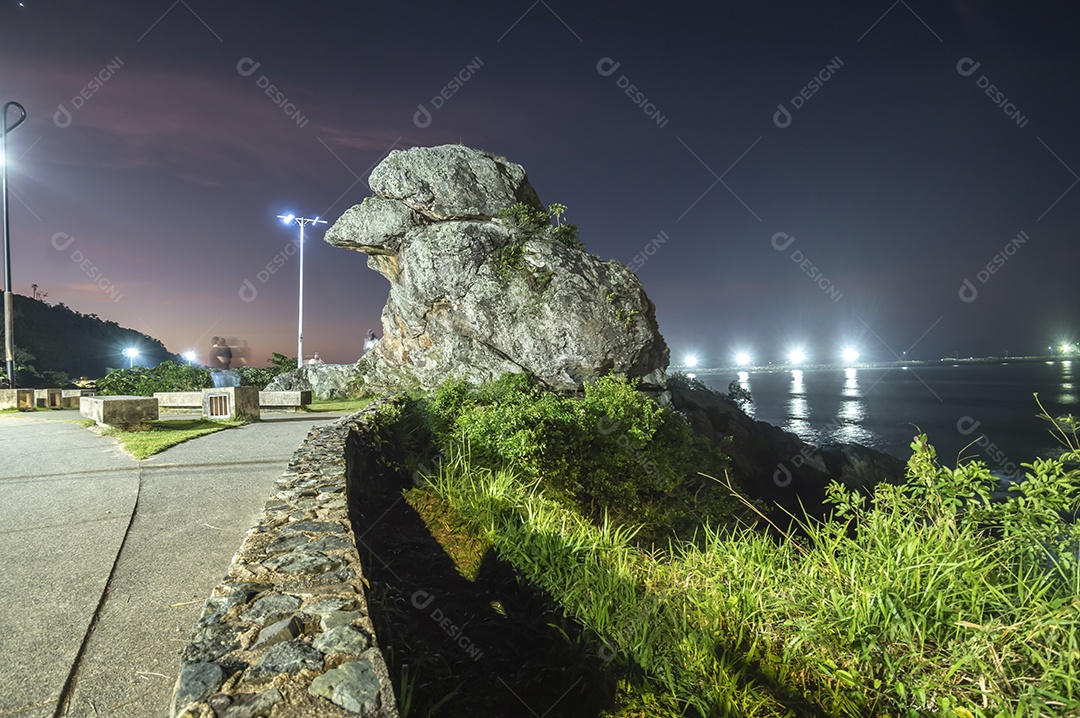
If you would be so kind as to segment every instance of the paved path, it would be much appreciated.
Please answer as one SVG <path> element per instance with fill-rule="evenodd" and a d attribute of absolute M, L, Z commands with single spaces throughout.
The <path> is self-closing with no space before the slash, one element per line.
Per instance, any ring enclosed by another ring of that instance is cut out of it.
<path fill-rule="evenodd" d="M 183 647 L 203 601 L 222 576 L 295 450 L 312 425 L 337 417 L 321 415 L 268 415 L 264 421 L 195 439 L 140 462 L 122 453 L 113 439 L 98 436 L 78 425 L 78 411 L 0 414 L 0 576 L 0 717 L 39 718 L 58 716 L 165 716 Z"/>

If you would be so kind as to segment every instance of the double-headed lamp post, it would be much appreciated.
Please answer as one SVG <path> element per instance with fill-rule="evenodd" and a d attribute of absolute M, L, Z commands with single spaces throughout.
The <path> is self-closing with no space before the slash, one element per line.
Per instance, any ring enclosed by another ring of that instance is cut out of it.
<path fill-rule="evenodd" d="M 26 112 L 23 106 L 17 102 L 11 101 L 4 104 L 0 118 L 0 174 L 2 174 L 2 187 L 0 191 L 2 195 L 4 274 L 4 323 L 6 370 L 9 388 L 15 388 L 13 326 L 13 307 L 12 282 L 10 260 L 8 192 L 7 183 L 7 170 L 8 164 L 7 135 L 26 120 Z M 19 118 L 12 124 L 8 124 L 8 109 L 14 107 L 19 114 Z"/>
<path fill-rule="evenodd" d="M 303 340 L 303 263 L 304 229 L 305 225 L 310 224 L 315 225 L 328 223 L 324 220 L 320 220 L 317 216 L 313 219 L 304 217 L 298 217 L 291 214 L 277 216 L 286 224 L 296 223 L 300 226 L 299 245 L 299 309 L 298 332 L 298 349 L 297 366 L 299 370 L 303 365 L 303 352 L 302 348 Z"/>

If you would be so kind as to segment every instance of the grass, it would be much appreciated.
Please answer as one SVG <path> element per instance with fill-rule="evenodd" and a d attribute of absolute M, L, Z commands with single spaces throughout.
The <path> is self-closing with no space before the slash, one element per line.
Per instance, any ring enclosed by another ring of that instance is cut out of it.
<path fill-rule="evenodd" d="M 526 579 L 546 591 L 573 616 L 604 639 L 610 656 L 626 668 L 620 686 L 621 710 L 611 715 L 870 716 L 1080 716 L 1080 573 L 1075 562 L 1033 562 L 1022 532 L 1010 535 L 1008 527 L 993 532 L 956 514 L 948 492 L 919 484 L 935 466 L 926 452 L 909 467 L 913 490 L 882 490 L 868 503 L 848 494 L 833 521 L 803 521 L 805 536 L 777 539 L 748 528 L 649 553 L 633 545 L 633 528 L 591 524 L 570 507 L 553 502 L 509 471 L 475 469 L 461 451 L 443 465 L 428 489 L 440 527 L 467 526 L 473 540 L 489 544 Z M 936 467 L 955 479 L 962 472 Z"/>
<path fill-rule="evenodd" d="M 358 411 L 368 405 L 374 399 L 370 397 L 365 398 L 360 398 L 340 400 L 320 399 L 314 399 L 311 404 L 307 405 L 305 409 L 310 412 L 319 412 L 352 413 Z"/>
<path fill-rule="evenodd" d="M 243 425 L 244 421 L 213 421 L 203 418 L 186 420 L 172 420 L 147 422 L 131 429 L 123 430 L 109 427 L 102 430 L 102 435 L 116 438 L 126 452 L 138 459 L 145 459 L 178 444 L 213 433 Z M 84 422 L 85 426 L 94 426 L 94 421 Z"/>

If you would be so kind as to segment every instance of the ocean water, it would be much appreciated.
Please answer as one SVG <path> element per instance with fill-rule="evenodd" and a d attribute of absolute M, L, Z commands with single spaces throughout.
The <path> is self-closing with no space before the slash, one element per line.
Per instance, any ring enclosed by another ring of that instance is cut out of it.
<path fill-rule="evenodd" d="M 944 465 L 954 466 L 958 458 L 982 458 L 997 476 L 1019 477 L 1023 461 L 1060 454 L 1061 446 L 1049 433 L 1050 424 L 1037 418 L 1039 410 L 1033 395 L 1036 391 L 1045 408 L 1053 416 L 1068 414 L 1080 416 L 1080 361 L 1060 360 L 985 364 L 953 364 L 884 368 L 819 369 L 701 374 L 696 377 L 714 390 L 726 391 L 730 382 L 736 379 L 754 398 L 748 412 L 757 419 L 793 432 L 809 444 L 857 443 L 906 459 L 911 455 L 910 444 L 915 434 L 926 433 Z"/>

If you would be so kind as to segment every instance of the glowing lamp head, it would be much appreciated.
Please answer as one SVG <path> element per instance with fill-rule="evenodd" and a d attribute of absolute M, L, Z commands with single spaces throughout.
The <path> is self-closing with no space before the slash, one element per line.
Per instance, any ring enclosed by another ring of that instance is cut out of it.
<path fill-rule="evenodd" d="M 698 358 L 694 355 L 686 355 L 684 362 L 685 366 L 690 367 L 696 367 L 698 363 Z"/>
<path fill-rule="evenodd" d="M 288 224 L 292 222 L 296 218 L 292 213 L 280 216 L 283 223 Z"/>
<path fill-rule="evenodd" d="M 181 355 L 186 361 L 190 362 L 194 362 L 196 358 L 196 353 L 191 350 L 186 350 Z"/>
<path fill-rule="evenodd" d="M 855 349 L 851 347 L 848 347 L 843 350 L 842 355 L 843 360 L 849 363 L 858 361 L 859 357 L 859 352 Z"/>
<path fill-rule="evenodd" d="M 735 358 L 737 365 L 742 366 L 748 365 L 751 363 L 751 359 L 750 355 L 746 352 L 740 352 L 736 354 Z"/>
<path fill-rule="evenodd" d="M 798 364 L 803 362 L 806 358 L 806 354 L 800 347 L 791 351 L 788 356 L 790 363 L 794 364 Z"/>
<path fill-rule="evenodd" d="M 139 349 L 132 347 L 128 347 L 123 350 L 123 355 L 129 359 L 133 359 L 139 355 Z"/>

